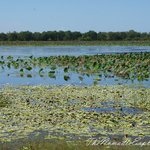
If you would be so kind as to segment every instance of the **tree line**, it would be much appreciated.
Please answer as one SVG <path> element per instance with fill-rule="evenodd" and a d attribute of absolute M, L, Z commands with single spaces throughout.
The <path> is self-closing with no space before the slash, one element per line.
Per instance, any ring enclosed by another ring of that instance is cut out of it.
<path fill-rule="evenodd" d="M 150 33 L 144 32 L 144 33 L 133 31 L 135 30 L 129 30 L 131 31 L 123 32 L 100 32 L 90 31 L 83 33 L 77 31 L 73 32 L 69 31 L 56 31 L 38 32 L 34 32 L 26 31 L 18 32 L 0 33 L 0 41 L 76 41 L 74 40 L 83 41 L 114 41 L 133 40 L 150 40 Z"/>

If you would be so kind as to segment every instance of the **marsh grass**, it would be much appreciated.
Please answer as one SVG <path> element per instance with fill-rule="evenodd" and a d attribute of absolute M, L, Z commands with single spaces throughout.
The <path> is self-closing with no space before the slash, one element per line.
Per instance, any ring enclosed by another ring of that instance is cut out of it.
<path fill-rule="evenodd" d="M 60 45 L 64 46 L 68 46 L 72 45 L 79 46 L 77 45 L 81 46 L 80 45 L 84 46 L 101 45 L 112 46 L 112 45 L 129 46 L 150 46 L 150 41 L 0 41 L 0 45 L 13 46 L 62 46 Z"/>

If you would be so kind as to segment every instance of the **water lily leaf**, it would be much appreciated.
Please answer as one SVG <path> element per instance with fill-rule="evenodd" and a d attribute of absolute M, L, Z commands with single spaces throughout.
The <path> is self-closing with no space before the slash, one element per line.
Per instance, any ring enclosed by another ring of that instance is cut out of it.
<path fill-rule="evenodd" d="M 27 74 L 28 79 L 29 78 L 32 78 L 32 75 L 31 74 Z"/>
<path fill-rule="evenodd" d="M 27 66 L 29 67 L 25 67 L 27 68 L 25 69 L 29 71 L 33 69 L 32 68 L 31 66 Z"/>
<path fill-rule="evenodd" d="M 67 81 L 71 78 L 70 77 L 66 75 L 64 75 L 64 80 Z"/>
<path fill-rule="evenodd" d="M 68 71 L 68 67 L 65 67 L 64 70 L 65 73 L 69 72 Z"/>

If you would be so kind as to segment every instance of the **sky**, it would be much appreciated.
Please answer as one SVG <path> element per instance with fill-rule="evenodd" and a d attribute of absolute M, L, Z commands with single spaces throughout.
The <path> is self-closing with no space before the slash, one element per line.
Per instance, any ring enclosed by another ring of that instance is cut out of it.
<path fill-rule="evenodd" d="M 106 32 L 113 31 L 128 31 L 133 29 L 138 32 L 150 32 L 150 0 L 0 0 L 0 32 L 6 32 L 4 33 L 16 31 L 18 32 L 23 31 L 39 32 L 48 31 L 61 30 L 68 31 L 66 30 L 85 32 L 92 30 L 98 32 L 102 31 Z"/>

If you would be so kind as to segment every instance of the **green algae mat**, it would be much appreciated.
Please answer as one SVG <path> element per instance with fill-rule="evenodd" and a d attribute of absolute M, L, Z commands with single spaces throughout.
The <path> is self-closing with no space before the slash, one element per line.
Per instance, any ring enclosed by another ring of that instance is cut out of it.
<path fill-rule="evenodd" d="M 23 86 L 13 87 L 7 86 L 0 89 L 0 143 L 11 142 L 21 139 L 29 139 L 27 138 L 42 136 L 43 139 L 48 140 L 56 138 L 58 139 L 75 140 L 86 140 L 92 137 L 110 137 L 112 138 L 118 136 L 123 140 L 127 137 L 129 141 L 133 137 L 143 137 L 150 138 L 150 88 L 123 86 L 119 85 L 117 86 L 55 86 Z"/>

